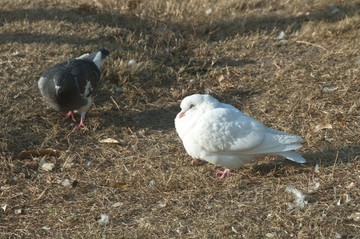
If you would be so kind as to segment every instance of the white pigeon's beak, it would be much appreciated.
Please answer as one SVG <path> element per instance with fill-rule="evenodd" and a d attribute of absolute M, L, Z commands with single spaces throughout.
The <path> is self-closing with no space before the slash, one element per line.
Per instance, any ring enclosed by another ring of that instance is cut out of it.
<path fill-rule="evenodd" d="M 179 119 L 183 117 L 185 114 L 185 112 L 180 112 L 178 116 Z"/>

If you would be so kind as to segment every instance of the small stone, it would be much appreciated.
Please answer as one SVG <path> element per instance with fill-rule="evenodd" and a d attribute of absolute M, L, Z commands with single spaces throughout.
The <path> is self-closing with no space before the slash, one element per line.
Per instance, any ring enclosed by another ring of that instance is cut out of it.
<path fill-rule="evenodd" d="M 275 237 L 274 233 L 266 233 L 265 237 L 266 236 L 268 238 L 274 238 Z"/>
<path fill-rule="evenodd" d="M 75 164 L 71 162 L 65 162 L 63 166 L 63 168 L 69 169 L 70 168 Z"/>
<path fill-rule="evenodd" d="M 339 12 L 341 10 L 338 8 L 336 8 L 332 10 L 331 13 L 331 14 L 335 14 Z"/>
<path fill-rule="evenodd" d="M 322 92 L 327 93 L 335 91 L 339 88 L 337 87 L 332 88 L 324 87 L 322 90 Z"/>
<path fill-rule="evenodd" d="M 341 239 L 342 237 L 340 234 L 335 232 L 335 238 L 337 239 Z"/>
<path fill-rule="evenodd" d="M 15 211 L 15 214 L 22 214 L 23 213 L 23 209 L 19 208 L 21 209 L 15 209 L 14 213 Z"/>
<path fill-rule="evenodd" d="M 152 179 L 149 183 L 148 188 L 153 188 L 155 184 L 155 180 Z"/>
<path fill-rule="evenodd" d="M 289 211 L 293 210 L 295 207 L 294 205 L 289 203 L 288 205 L 287 203 L 287 208 L 285 208 Z"/>
<path fill-rule="evenodd" d="M 52 171 L 55 166 L 53 163 L 44 163 L 41 165 L 41 169 L 43 169 L 45 171 Z"/>
<path fill-rule="evenodd" d="M 103 213 L 102 215 L 101 213 L 101 217 L 99 221 L 99 222 L 101 225 L 105 225 L 108 224 L 109 220 L 109 216 L 107 214 Z"/>
<path fill-rule="evenodd" d="M 91 166 L 92 162 L 90 161 L 89 161 L 85 163 L 85 167 L 88 168 Z"/>
<path fill-rule="evenodd" d="M 276 39 L 279 40 L 285 39 L 284 38 L 286 35 L 284 31 L 281 31 L 278 35 Z"/>
<path fill-rule="evenodd" d="M 113 204 L 112 207 L 115 208 L 122 206 L 124 204 L 121 202 L 117 202 Z"/>
<path fill-rule="evenodd" d="M 134 59 L 130 59 L 132 60 L 129 60 L 128 65 L 132 67 L 133 66 L 137 63 L 136 62 Z"/>
<path fill-rule="evenodd" d="M 358 56 L 357 55 L 355 64 L 360 64 L 360 56 Z"/>
<path fill-rule="evenodd" d="M 316 164 L 314 170 L 314 172 L 318 173 L 319 171 L 319 166 L 320 165 Z"/>
<path fill-rule="evenodd" d="M 63 185 L 61 186 L 68 187 L 66 186 L 71 186 L 72 183 L 71 182 L 69 179 L 65 179 L 61 184 Z"/>

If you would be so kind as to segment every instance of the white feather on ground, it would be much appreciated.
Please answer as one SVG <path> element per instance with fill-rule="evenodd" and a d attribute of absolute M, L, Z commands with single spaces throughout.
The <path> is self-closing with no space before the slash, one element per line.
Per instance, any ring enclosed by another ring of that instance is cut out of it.
<path fill-rule="evenodd" d="M 304 206 L 309 202 L 305 201 L 305 195 L 297 189 L 296 188 L 291 186 L 287 186 L 285 190 L 286 192 L 291 193 L 292 193 L 295 199 L 295 203 L 296 207 L 300 208 L 304 208 Z"/>

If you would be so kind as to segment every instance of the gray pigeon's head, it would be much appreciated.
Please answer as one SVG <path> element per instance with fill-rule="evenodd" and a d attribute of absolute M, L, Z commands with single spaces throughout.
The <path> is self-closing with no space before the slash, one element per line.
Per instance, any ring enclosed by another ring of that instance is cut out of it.
<path fill-rule="evenodd" d="M 71 75 L 67 72 L 61 71 L 63 72 L 56 72 L 53 77 L 53 81 L 54 85 L 55 93 L 56 100 L 61 104 L 61 103 L 65 103 L 70 98 L 72 98 L 71 95 L 74 91 L 74 89 L 76 89 L 74 85 L 74 81 L 72 79 Z"/>

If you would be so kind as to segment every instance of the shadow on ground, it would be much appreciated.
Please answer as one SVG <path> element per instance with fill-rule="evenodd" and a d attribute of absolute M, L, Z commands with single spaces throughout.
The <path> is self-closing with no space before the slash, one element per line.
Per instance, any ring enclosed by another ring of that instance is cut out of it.
<path fill-rule="evenodd" d="M 317 152 L 309 152 L 301 154 L 308 161 L 304 164 L 299 164 L 291 161 L 284 158 L 280 158 L 266 163 L 262 163 L 253 167 L 253 173 L 257 173 L 263 176 L 270 174 L 275 177 L 280 177 L 285 176 L 288 172 L 289 165 L 295 171 L 291 171 L 291 175 L 298 174 L 306 172 L 307 173 L 315 170 L 315 166 L 317 165 L 322 168 L 333 167 L 336 165 L 350 163 L 360 159 L 358 159 L 360 152 L 360 146 L 356 145 L 351 145 L 341 148 L 331 148 L 329 147 Z"/>

